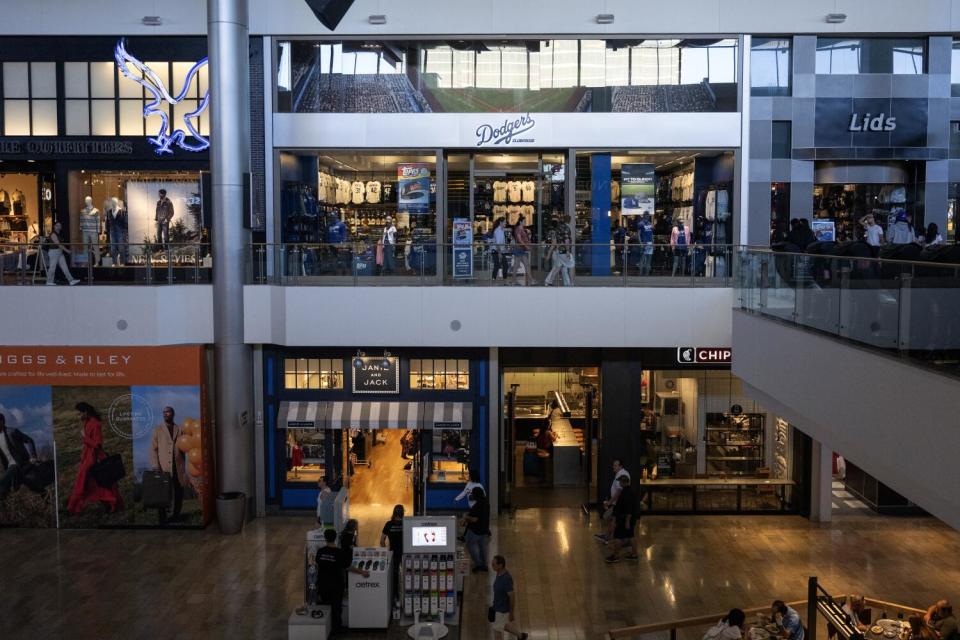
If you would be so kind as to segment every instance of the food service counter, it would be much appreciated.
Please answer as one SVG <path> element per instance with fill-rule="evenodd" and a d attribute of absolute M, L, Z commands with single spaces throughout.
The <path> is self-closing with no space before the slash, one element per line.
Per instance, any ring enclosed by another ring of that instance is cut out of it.
<path fill-rule="evenodd" d="M 794 511 L 793 488 L 796 484 L 794 480 L 786 479 L 735 477 L 726 479 L 720 478 L 672 478 L 642 479 L 639 483 L 639 490 L 644 496 L 649 509 L 647 513 L 778 513 Z"/>

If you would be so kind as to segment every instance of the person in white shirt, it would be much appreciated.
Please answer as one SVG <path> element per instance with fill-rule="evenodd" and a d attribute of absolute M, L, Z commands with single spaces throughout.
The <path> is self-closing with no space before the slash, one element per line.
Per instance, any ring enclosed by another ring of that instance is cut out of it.
<path fill-rule="evenodd" d="M 507 273 L 506 242 L 506 237 L 504 227 L 504 217 L 497 217 L 494 222 L 491 236 L 492 240 L 491 255 L 493 266 L 492 279 L 497 280 L 498 272 L 501 280 L 505 280 Z"/>
<path fill-rule="evenodd" d="M 485 489 L 479 481 L 479 472 L 475 469 L 469 469 L 469 480 L 462 492 L 455 497 L 455 501 L 458 502 L 466 498 L 470 507 L 472 507 L 475 503 L 471 496 L 471 494 L 474 488 L 480 488 L 485 493 Z"/>
<path fill-rule="evenodd" d="M 746 617 L 745 612 L 736 608 L 731 610 L 728 614 L 704 634 L 703 640 L 738 640 L 743 637 L 743 633 L 746 622 Z"/>
<path fill-rule="evenodd" d="M 880 247 L 883 243 L 883 239 L 884 233 L 882 227 L 876 223 L 874 216 L 871 214 L 867 214 L 860 221 L 865 230 L 865 240 L 871 247 Z"/>
<path fill-rule="evenodd" d="M 395 253 L 397 229 L 391 216 L 387 216 L 382 236 L 383 254 L 383 274 L 393 273 L 395 268 Z"/>
<path fill-rule="evenodd" d="M 620 477 L 624 476 L 630 479 L 630 473 L 624 468 L 620 459 L 615 458 L 612 463 L 614 474 L 610 489 L 610 497 L 603 502 L 603 514 L 602 519 L 606 525 L 607 533 L 595 534 L 595 538 L 604 544 L 613 538 L 615 523 L 615 519 L 613 513 L 613 508 L 620 493 L 622 486 L 619 481 Z"/>

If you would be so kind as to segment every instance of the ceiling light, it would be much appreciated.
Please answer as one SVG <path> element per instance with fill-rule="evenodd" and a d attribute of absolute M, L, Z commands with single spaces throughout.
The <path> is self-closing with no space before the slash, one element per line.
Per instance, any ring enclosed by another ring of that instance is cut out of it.
<path fill-rule="evenodd" d="M 614 24 L 614 14 L 598 14 L 596 17 L 597 24 Z"/>
<path fill-rule="evenodd" d="M 825 18 L 825 22 L 831 24 L 840 24 L 846 21 L 847 15 L 844 13 L 828 13 Z"/>
<path fill-rule="evenodd" d="M 162 25 L 162 20 L 160 16 L 144 16 L 141 21 L 143 25 L 153 27 Z"/>

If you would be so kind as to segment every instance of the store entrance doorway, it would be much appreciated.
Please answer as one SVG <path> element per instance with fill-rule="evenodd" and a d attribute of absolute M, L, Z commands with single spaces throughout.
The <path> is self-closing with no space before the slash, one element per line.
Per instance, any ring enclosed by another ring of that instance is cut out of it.
<path fill-rule="evenodd" d="M 384 523 L 390 519 L 393 508 L 398 504 L 403 505 L 408 516 L 414 513 L 414 472 L 417 436 L 415 431 L 398 429 L 356 429 L 343 431 L 344 450 L 348 452 L 344 472 L 345 484 L 349 489 L 350 517 L 359 521 L 360 546 L 379 546 L 380 532 Z"/>
<path fill-rule="evenodd" d="M 597 435 L 599 431 L 599 367 L 567 367 L 563 368 L 506 368 L 503 375 L 505 418 L 504 426 L 507 478 L 503 500 L 505 506 L 514 508 L 569 507 L 577 508 L 590 503 L 596 481 L 597 457 Z"/>

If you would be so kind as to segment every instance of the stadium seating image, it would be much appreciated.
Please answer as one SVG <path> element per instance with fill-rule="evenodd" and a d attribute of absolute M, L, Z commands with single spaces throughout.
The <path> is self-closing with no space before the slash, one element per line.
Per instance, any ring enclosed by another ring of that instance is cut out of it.
<path fill-rule="evenodd" d="M 612 111 L 617 112 L 709 112 L 717 110 L 716 100 L 707 82 L 698 84 L 674 85 L 621 86 L 613 88 Z"/>
<path fill-rule="evenodd" d="M 401 74 L 319 74 L 314 70 L 300 72 L 295 67 L 294 78 L 306 83 L 303 87 L 294 81 L 295 93 L 298 97 L 294 104 L 294 111 L 302 113 L 328 112 L 333 113 L 420 113 L 433 111 L 424 96 L 414 88 L 407 77 Z"/>

